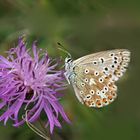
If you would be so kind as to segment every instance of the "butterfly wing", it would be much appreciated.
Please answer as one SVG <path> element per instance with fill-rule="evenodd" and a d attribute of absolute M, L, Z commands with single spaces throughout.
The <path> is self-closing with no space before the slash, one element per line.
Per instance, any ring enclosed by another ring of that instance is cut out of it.
<path fill-rule="evenodd" d="M 102 107 L 111 103 L 117 96 L 116 92 L 117 90 L 115 83 L 123 74 L 126 70 L 127 65 L 128 67 L 128 63 L 130 60 L 130 53 L 129 51 L 124 49 L 119 49 L 121 50 L 114 50 L 102 52 L 97 53 L 85 56 L 74 61 L 73 62 L 74 66 L 74 71 L 75 75 L 74 82 L 72 82 L 77 98 L 78 96 L 79 101 L 85 104 L 90 107 Z"/>
<path fill-rule="evenodd" d="M 111 74 L 112 76 L 112 80 L 116 81 L 123 75 L 126 70 L 127 67 L 130 60 L 130 51 L 125 49 L 118 49 L 114 50 L 104 51 L 89 55 L 87 55 L 78 59 L 73 62 L 75 66 L 90 67 L 91 67 L 97 71 L 104 73 L 107 76 Z"/>
<path fill-rule="evenodd" d="M 115 85 L 114 81 L 111 80 L 111 77 L 105 77 L 104 76 L 104 74 L 100 72 L 96 73 L 98 72 L 96 71 L 90 67 L 86 67 L 89 71 L 85 76 L 84 71 L 85 67 L 79 67 L 77 66 L 75 69 L 76 72 L 77 70 L 77 73 L 75 77 L 75 82 L 72 82 L 73 88 L 74 86 L 75 93 L 80 102 L 88 106 L 89 107 L 95 107 L 99 108 L 107 105 L 114 101 L 117 96 L 116 91 L 117 91 L 117 87 Z M 103 76 L 104 78 L 103 80 Z M 102 78 L 102 81 L 101 79 Z"/>

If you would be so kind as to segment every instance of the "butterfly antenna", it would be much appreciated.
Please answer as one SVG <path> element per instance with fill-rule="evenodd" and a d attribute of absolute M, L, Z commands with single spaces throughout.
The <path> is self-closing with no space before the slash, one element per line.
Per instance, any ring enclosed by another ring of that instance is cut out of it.
<path fill-rule="evenodd" d="M 57 44 L 61 47 L 58 47 L 58 49 L 65 53 L 71 58 L 71 55 L 67 50 L 63 49 L 64 47 L 61 43 L 57 42 Z"/>

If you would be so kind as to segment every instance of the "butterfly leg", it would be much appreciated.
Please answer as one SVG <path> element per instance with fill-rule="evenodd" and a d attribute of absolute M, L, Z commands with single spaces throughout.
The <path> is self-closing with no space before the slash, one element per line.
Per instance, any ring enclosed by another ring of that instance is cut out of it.
<path fill-rule="evenodd" d="M 66 79 L 68 82 L 68 84 L 70 84 L 69 75 L 66 71 L 64 74 L 64 75 Z"/>

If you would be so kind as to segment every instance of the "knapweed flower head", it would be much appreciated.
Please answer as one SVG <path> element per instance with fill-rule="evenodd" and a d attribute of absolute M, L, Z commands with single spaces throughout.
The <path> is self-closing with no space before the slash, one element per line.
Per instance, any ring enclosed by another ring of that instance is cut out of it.
<path fill-rule="evenodd" d="M 49 58 L 47 53 L 40 57 L 41 50 L 37 49 L 35 41 L 32 46 L 32 50 L 26 48 L 26 44 L 21 37 L 16 48 L 13 48 L 8 51 L 8 57 L 6 58 L 0 55 L 0 108 L 2 112 L 0 116 L 0 121 L 4 121 L 5 125 L 9 118 L 14 121 L 13 125 L 16 126 L 22 125 L 26 121 L 20 116 L 24 114 L 27 109 L 28 111 L 26 120 L 31 123 L 36 121 L 40 116 L 43 112 L 47 117 L 46 128 L 49 124 L 51 133 L 53 132 L 54 126 L 61 127 L 60 120 L 59 122 L 58 118 L 60 114 L 66 122 L 70 122 L 69 121 L 63 109 L 63 108 L 59 102 L 60 96 L 63 96 L 59 92 L 64 89 L 64 83 L 63 72 L 60 70 L 56 70 L 57 63 L 54 64 L 54 61 Z"/>

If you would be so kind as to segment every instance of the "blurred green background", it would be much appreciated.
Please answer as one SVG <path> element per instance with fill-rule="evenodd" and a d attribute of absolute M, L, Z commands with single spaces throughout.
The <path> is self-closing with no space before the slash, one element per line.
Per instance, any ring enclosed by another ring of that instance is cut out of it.
<path fill-rule="evenodd" d="M 84 55 L 95 52 L 109 49 L 122 48 L 127 48 L 131 50 L 132 54 L 131 62 L 128 70 L 124 77 L 116 84 L 119 86 L 118 93 L 118 97 L 116 101 L 110 105 L 101 109 L 88 108 L 80 104 L 76 98 L 73 90 L 71 86 L 64 92 L 65 94 L 61 101 L 72 123 L 71 126 L 63 122 L 63 128 L 60 130 L 56 128 L 53 137 L 52 135 L 52 140 L 110 140 L 140 140 L 140 1 L 138 0 L 0 0 L 0 54 L 3 55 L 4 51 L 14 46 L 19 35 L 26 34 L 30 45 L 33 40 L 38 40 L 39 47 L 46 49 L 53 58 L 60 57 L 63 53 L 58 52 L 56 42 L 61 42 L 72 55 L 74 59 L 78 58 Z M 19 128 L 14 128 L 9 120 L 6 126 L 0 125 L 0 140 L 43 140 L 34 133 L 25 125 Z"/>

